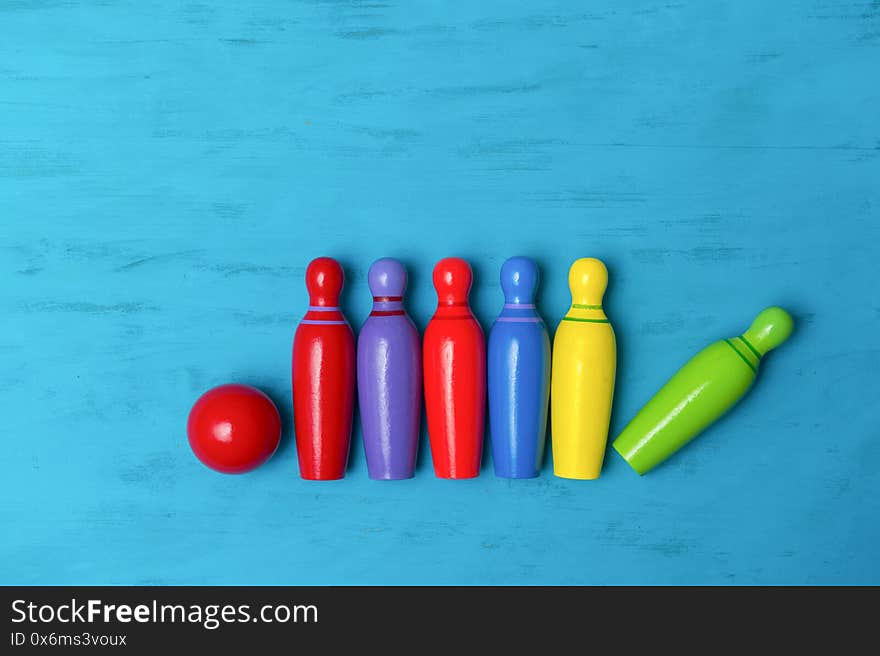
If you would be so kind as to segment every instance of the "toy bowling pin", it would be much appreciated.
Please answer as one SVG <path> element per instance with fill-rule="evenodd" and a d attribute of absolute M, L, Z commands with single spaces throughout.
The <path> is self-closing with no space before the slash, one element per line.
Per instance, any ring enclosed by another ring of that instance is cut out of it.
<path fill-rule="evenodd" d="M 628 424 L 614 442 L 613 447 L 640 475 L 649 471 L 686 444 L 733 406 L 750 388 L 755 378 L 761 358 L 769 351 L 783 343 L 792 334 L 793 320 L 786 311 L 778 307 L 770 307 L 760 313 L 747 331 L 738 337 L 717 341 L 701 351 L 683 366 L 655 395 Z"/>
<path fill-rule="evenodd" d="M 488 342 L 488 360 L 487 364 L 490 432 L 495 472 L 497 476 L 509 478 L 528 478 L 538 476 L 543 457 L 550 387 L 550 342 L 546 328 L 535 308 L 535 295 L 539 277 L 536 264 L 526 257 L 513 257 L 503 263 L 500 276 L 505 301 L 501 312 L 491 329 Z"/>
<path fill-rule="evenodd" d="M 369 478 L 389 480 L 413 477 L 419 433 L 422 387 L 422 373 L 421 350 L 418 332 L 403 307 L 403 295 L 407 282 L 406 270 L 398 260 L 383 258 L 374 262 L 369 271 L 368 281 L 373 297 L 373 310 L 360 331 L 357 346 L 357 373 L 360 413 Z"/>
<path fill-rule="evenodd" d="M 608 279 L 606 267 L 599 259 L 584 258 L 574 261 L 569 272 L 569 284 L 573 303 L 556 330 L 552 358 L 551 425 L 555 476 L 574 479 L 595 479 L 599 477 L 606 448 L 616 371 L 616 345 L 614 332 L 602 308 L 602 302 Z"/>
<path fill-rule="evenodd" d="M 345 279 L 341 266 L 332 258 L 323 257 L 313 260 L 308 266 L 305 278 L 311 304 L 295 333 L 292 361 L 292 377 L 295 435 L 301 477 L 310 480 L 329 480 L 344 478 L 348 457 L 351 433 L 355 378 L 355 350 L 353 334 L 339 307 L 339 296 Z"/>
<path fill-rule="evenodd" d="M 427 422 L 435 473 L 440 478 L 460 479 L 478 477 L 482 452 L 486 396 L 486 351 L 483 333 L 468 304 L 468 296 L 472 282 L 472 272 L 468 262 L 458 258 L 445 258 L 437 263 L 433 272 L 433 281 L 438 297 L 438 306 L 425 331 L 423 347 L 423 368 Z"/>

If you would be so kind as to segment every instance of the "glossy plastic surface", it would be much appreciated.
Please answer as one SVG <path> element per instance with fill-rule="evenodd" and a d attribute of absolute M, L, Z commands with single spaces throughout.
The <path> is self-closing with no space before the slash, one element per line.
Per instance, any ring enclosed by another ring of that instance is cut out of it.
<path fill-rule="evenodd" d="M 374 262 L 369 271 L 368 281 L 373 297 L 373 309 L 360 331 L 357 344 L 357 377 L 359 407 L 368 472 L 371 479 L 392 480 L 413 477 L 418 443 L 422 392 L 422 372 L 421 349 L 418 331 L 402 305 L 407 282 L 406 270 L 398 260 L 383 258 Z"/>
<path fill-rule="evenodd" d="M 344 281 L 343 269 L 334 259 L 323 257 L 312 261 L 307 268 L 306 283 L 310 298 L 310 307 L 295 332 L 292 360 L 292 379 L 295 431 L 301 478 L 312 480 L 330 480 L 344 477 L 350 447 L 355 379 L 355 347 L 353 334 L 339 307 L 339 297 Z"/>
<path fill-rule="evenodd" d="M 233 474 L 243 473 L 255 469 L 270 458 L 278 446 L 281 433 L 281 420 L 276 406 L 263 392 L 250 386 L 238 384 L 226 384 L 208 390 L 194 404 L 188 417 L 187 430 L 189 443 L 194 453 L 202 463 L 219 472 Z"/>
<path fill-rule="evenodd" d="M 785 341 L 791 334 L 793 327 L 792 317 L 780 307 L 770 307 L 761 312 L 743 335 L 713 343 L 693 357 L 666 383 L 629 423 L 613 443 L 614 448 L 640 475 L 648 472 L 681 448 L 731 408 L 750 388 L 755 378 L 762 356 Z"/>
<path fill-rule="evenodd" d="M 601 306 L 609 277 L 605 266 L 599 259 L 584 258 L 574 261 L 569 272 L 569 284 L 573 304 L 558 326 L 554 340 L 552 364 L 551 421 L 554 473 L 560 477 L 585 480 L 599 478 L 606 448 L 616 373 L 616 344 L 614 332 Z"/>
<path fill-rule="evenodd" d="M 479 475 L 483 443 L 486 397 L 486 350 L 483 332 L 468 304 L 468 296 L 472 282 L 472 273 L 469 264 L 460 258 L 447 258 L 438 262 L 434 269 L 433 280 L 438 297 L 438 307 L 426 329 L 423 346 L 423 361 L 426 413 L 435 474 L 441 478 L 471 478 Z"/>
<path fill-rule="evenodd" d="M 490 432 L 494 469 L 497 476 L 509 478 L 530 478 L 538 475 L 543 459 L 550 387 L 550 342 L 546 327 L 535 307 L 535 297 L 539 276 L 536 264 L 526 257 L 512 257 L 502 265 L 500 281 L 504 294 L 504 305 L 489 333 L 487 371 Z"/>

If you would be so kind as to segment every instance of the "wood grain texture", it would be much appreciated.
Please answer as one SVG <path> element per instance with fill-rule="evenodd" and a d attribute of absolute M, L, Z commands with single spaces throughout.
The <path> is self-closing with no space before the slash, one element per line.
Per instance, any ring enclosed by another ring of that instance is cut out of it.
<path fill-rule="evenodd" d="M 878 511 L 878 261 L 880 237 L 880 5 L 877 1 L 685 2 L 632 1 L 560 2 L 117 2 L 7 0 L 0 4 L 0 407 L 2 413 L 0 583 L 875 583 L 880 583 Z M 298 480 L 291 430 L 289 367 L 293 330 L 308 301 L 302 275 L 312 256 L 339 257 L 349 276 L 342 304 L 356 328 L 371 310 L 365 272 L 380 255 L 398 257 L 410 267 L 410 313 L 423 330 L 435 303 L 429 275 L 434 262 L 447 254 L 467 257 L 476 271 L 473 306 L 485 329 L 502 303 L 497 274 L 504 258 L 531 255 L 543 269 L 539 309 L 553 326 L 569 305 L 566 272 L 575 257 L 599 256 L 611 271 L 605 307 L 618 335 L 619 369 L 612 435 L 680 364 L 706 343 L 742 331 L 762 307 L 780 303 L 797 317 L 794 338 L 767 359 L 756 388 L 732 414 L 652 475 L 640 479 L 612 452 L 595 484 L 553 478 L 549 461 L 538 480 L 495 479 L 487 456 L 480 479 L 454 482 L 434 480 L 424 434 L 416 478 L 395 484 L 369 481 L 357 430 L 347 479 L 320 485 Z M 204 389 L 229 380 L 258 385 L 277 401 L 286 427 L 281 449 L 265 467 L 243 478 L 208 472 L 188 451 L 184 429 L 189 406 Z"/>

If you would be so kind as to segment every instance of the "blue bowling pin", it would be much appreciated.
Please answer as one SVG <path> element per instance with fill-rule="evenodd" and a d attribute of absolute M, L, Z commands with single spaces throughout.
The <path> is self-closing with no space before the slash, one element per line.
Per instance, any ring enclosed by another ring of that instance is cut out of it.
<path fill-rule="evenodd" d="M 488 389 L 490 432 L 495 472 L 497 476 L 508 478 L 530 478 L 538 475 L 542 464 L 546 430 L 550 384 L 551 347 L 547 330 L 535 307 L 535 297 L 539 276 L 536 263 L 526 257 L 511 257 L 502 266 L 500 280 L 505 299 L 504 307 L 491 329 L 488 342 Z"/>

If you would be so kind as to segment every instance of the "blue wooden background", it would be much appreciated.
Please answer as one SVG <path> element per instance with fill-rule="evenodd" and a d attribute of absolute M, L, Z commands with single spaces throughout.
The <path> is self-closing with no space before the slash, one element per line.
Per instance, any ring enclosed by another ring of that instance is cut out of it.
<path fill-rule="evenodd" d="M 566 583 L 879 583 L 878 259 L 880 239 L 880 3 L 860 0 L 742 1 L 447 2 L 347 1 L 113 2 L 5 0 L 0 4 L 0 467 L 0 582 L 121 584 Z M 475 268 L 474 308 L 487 329 L 503 300 L 496 280 L 502 260 L 515 253 L 536 257 L 544 274 L 540 309 L 553 327 L 568 307 L 567 268 L 580 255 L 604 258 L 613 278 L 605 301 L 621 348 L 613 434 L 687 357 L 713 339 L 740 333 L 761 308 L 780 303 L 797 317 L 796 335 L 767 359 L 756 388 L 737 410 L 666 465 L 641 479 L 612 451 L 598 483 L 555 479 L 548 463 L 540 479 L 513 482 L 494 478 L 489 461 L 476 481 L 436 481 L 424 437 L 417 478 L 392 484 L 368 481 L 359 433 L 354 437 L 349 477 L 324 485 L 299 481 L 291 425 L 289 358 L 294 326 L 306 307 L 303 271 L 312 256 L 339 257 L 349 277 L 343 305 L 355 327 L 370 311 L 365 272 L 377 256 L 399 256 L 411 270 L 411 314 L 423 329 L 435 303 L 429 271 L 442 255 L 466 256 Z M 222 476 L 202 467 L 187 448 L 184 427 L 189 406 L 206 388 L 229 380 L 259 385 L 275 399 L 286 423 L 283 444 L 266 467 L 243 477 Z"/>

